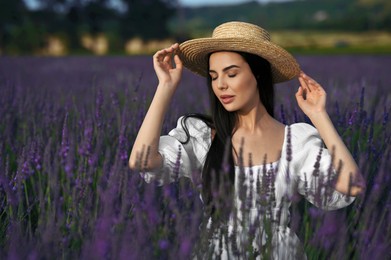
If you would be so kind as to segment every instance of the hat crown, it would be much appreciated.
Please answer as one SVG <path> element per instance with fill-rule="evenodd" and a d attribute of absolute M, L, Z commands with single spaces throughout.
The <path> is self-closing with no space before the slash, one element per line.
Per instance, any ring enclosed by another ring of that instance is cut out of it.
<path fill-rule="evenodd" d="M 257 39 L 257 40 L 261 39 L 266 41 L 270 41 L 270 35 L 267 31 L 260 27 L 255 25 L 243 22 L 229 22 L 220 25 L 213 30 L 212 38 L 234 38 L 253 39 Z"/>

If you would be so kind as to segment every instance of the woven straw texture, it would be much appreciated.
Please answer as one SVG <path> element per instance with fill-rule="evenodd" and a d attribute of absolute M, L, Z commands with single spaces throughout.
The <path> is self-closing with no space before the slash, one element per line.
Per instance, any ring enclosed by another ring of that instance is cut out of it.
<path fill-rule="evenodd" d="M 185 67 L 197 74 L 206 77 L 208 73 L 208 54 L 219 51 L 238 51 L 250 53 L 260 56 L 269 61 L 271 65 L 273 82 L 276 83 L 287 81 L 292 79 L 300 74 L 300 67 L 294 57 L 281 47 L 271 42 L 269 33 L 260 27 L 255 25 L 243 22 L 229 22 L 220 25 L 214 29 L 212 37 L 208 38 L 200 38 L 187 41 L 180 44 L 180 50 L 178 54 L 182 60 Z"/>

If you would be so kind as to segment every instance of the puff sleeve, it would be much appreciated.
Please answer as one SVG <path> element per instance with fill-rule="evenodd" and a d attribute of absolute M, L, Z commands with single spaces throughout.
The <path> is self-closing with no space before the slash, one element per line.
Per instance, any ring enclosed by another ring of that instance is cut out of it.
<path fill-rule="evenodd" d="M 163 159 L 162 167 L 153 171 L 140 173 L 146 182 L 156 181 L 160 184 L 174 181 L 181 177 L 187 177 L 191 179 L 193 172 L 201 171 L 206 158 L 211 142 L 211 130 L 202 120 L 193 117 L 189 117 L 185 120 L 183 116 L 178 119 L 176 128 L 172 129 L 168 134 L 160 137 L 158 152 L 160 153 Z M 187 136 L 184 126 L 184 123 L 188 131 L 190 138 L 186 144 Z"/>
<path fill-rule="evenodd" d="M 290 126 L 291 130 L 292 158 L 292 165 L 298 193 L 302 195 L 310 202 L 316 206 L 325 210 L 333 210 L 345 207 L 352 203 L 354 201 L 355 197 L 345 195 L 335 190 L 331 183 L 336 176 L 336 172 L 332 165 L 332 157 L 327 148 L 324 147 L 323 142 L 316 128 L 306 123 L 298 123 Z"/>

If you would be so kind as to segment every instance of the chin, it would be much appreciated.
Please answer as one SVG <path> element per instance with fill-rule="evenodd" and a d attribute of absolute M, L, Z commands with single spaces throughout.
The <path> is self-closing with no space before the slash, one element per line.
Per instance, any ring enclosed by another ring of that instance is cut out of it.
<path fill-rule="evenodd" d="M 222 104 L 225 110 L 229 112 L 234 112 L 238 110 L 236 107 L 231 106 Z"/>

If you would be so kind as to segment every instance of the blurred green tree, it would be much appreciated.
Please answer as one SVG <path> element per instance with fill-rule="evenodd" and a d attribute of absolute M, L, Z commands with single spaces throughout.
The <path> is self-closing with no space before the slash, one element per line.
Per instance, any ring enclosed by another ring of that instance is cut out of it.
<path fill-rule="evenodd" d="M 26 7 L 23 0 L 16 0 L 12 1 L 6 0 L 0 0 L 0 48 L 5 49 L 10 43 L 12 36 L 17 28 L 23 24 L 24 16 L 20 14 L 26 14 Z"/>
<path fill-rule="evenodd" d="M 122 36 L 126 38 L 139 37 L 143 39 L 161 39 L 169 37 L 168 23 L 169 19 L 175 14 L 176 9 L 175 5 L 178 1 L 162 0 L 121 0 L 126 7 L 126 11 L 122 14 L 121 29 Z"/>
<path fill-rule="evenodd" d="M 390 31 L 391 31 L 391 1 L 389 0 L 357 0 L 357 5 L 363 8 L 364 9 L 370 10 L 368 18 L 368 24 L 369 22 L 371 28 L 369 29 L 384 29 Z"/>
<path fill-rule="evenodd" d="M 88 33 L 92 35 L 104 32 L 104 25 L 108 20 L 117 19 L 117 11 L 109 6 L 109 0 L 91 0 L 93 1 L 85 0 L 38 0 L 40 7 L 40 11 L 45 20 L 50 22 L 48 25 L 48 31 L 52 33 L 61 31 L 65 33 L 68 39 L 68 44 L 71 49 L 80 49 L 81 47 L 80 38 L 83 33 Z"/>
<path fill-rule="evenodd" d="M 113 5 L 114 0 L 34 0 L 38 3 L 38 7 L 31 11 L 26 5 L 26 0 L 0 0 L 0 53 L 19 54 L 32 53 L 45 46 L 45 40 L 50 36 L 56 36 L 65 42 L 72 53 L 81 51 L 86 52 L 81 43 L 81 37 L 86 34 L 95 37 L 102 33 L 108 39 L 111 52 L 123 52 L 124 43 L 129 39 L 138 37 L 144 40 L 159 39 L 175 37 L 181 41 L 187 38 L 204 34 L 212 29 L 217 25 L 228 20 L 242 20 L 260 24 L 271 30 L 282 30 L 286 29 L 301 30 L 338 30 L 342 31 L 391 30 L 391 0 L 302 0 L 261 4 L 255 1 L 233 6 L 229 5 L 225 6 L 190 8 L 181 6 L 177 0 L 115 0 L 118 5 Z M 323 14 L 323 19 L 316 19 L 319 13 Z"/>

